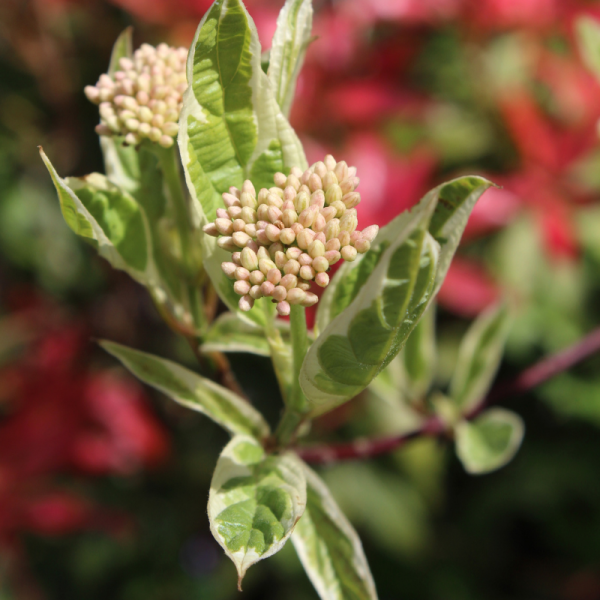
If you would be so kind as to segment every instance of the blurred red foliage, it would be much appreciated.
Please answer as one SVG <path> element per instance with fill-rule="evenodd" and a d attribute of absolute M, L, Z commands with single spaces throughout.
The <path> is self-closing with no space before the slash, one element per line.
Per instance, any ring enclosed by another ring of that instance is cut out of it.
<path fill-rule="evenodd" d="M 134 380 L 108 372 L 95 371 L 90 364 L 90 341 L 84 326 L 60 321 L 56 325 L 52 309 L 42 306 L 7 318 L 15 320 L 21 318 L 35 324 L 34 340 L 28 342 L 20 358 L 0 370 L 1 408 L 3 414 L 0 427 L 0 544 L 13 544 L 22 532 L 34 532 L 45 535 L 57 535 L 88 528 L 117 531 L 127 522 L 125 516 L 100 507 L 72 488 L 83 481 L 82 476 L 113 474 L 126 475 L 158 463 L 166 457 L 169 444 L 163 427 L 151 412 L 142 389 Z"/>

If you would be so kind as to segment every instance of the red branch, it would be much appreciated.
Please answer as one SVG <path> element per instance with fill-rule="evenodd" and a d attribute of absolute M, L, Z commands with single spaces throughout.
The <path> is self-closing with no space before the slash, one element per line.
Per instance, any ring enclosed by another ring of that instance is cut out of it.
<path fill-rule="evenodd" d="M 496 386 L 488 395 L 466 418 L 471 419 L 478 415 L 485 407 L 510 395 L 520 395 L 547 381 L 556 375 L 567 370 L 600 350 L 600 327 L 569 348 L 543 359 L 523 372 L 512 381 Z M 324 445 L 317 445 L 295 448 L 296 453 L 307 462 L 313 464 L 325 464 L 339 461 L 373 457 L 390 452 L 402 446 L 411 440 L 424 436 L 437 436 L 445 432 L 445 424 L 435 416 L 428 419 L 422 427 L 406 434 L 375 439 L 361 439 L 347 443 Z"/>

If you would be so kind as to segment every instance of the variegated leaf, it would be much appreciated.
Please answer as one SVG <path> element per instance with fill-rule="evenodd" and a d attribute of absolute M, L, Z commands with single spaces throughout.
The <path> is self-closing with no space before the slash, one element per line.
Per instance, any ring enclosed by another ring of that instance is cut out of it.
<path fill-rule="evenodd" d="M 267 456 L 261 444 L 251 437 L 238 435 L 225 447 L 217 463 L 211 484 L 208 506 L 210 525 L 213 535 L 234 563 L 238 572 L 238 586 L 241 590 L 241 582 L 248 568 L 257 562 L 278 552 L 287 541 L 306 507 L 306 481 L 301 462 L 293 453 Z"/>

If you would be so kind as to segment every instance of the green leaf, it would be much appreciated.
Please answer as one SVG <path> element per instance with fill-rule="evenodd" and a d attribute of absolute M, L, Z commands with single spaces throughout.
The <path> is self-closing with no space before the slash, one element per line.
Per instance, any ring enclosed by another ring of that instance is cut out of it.
<path fill-rule="evenodd" d="M 307 574 L 322 600 L 377 600 L 377 595 L 372 577 L 359 537 L 336 503 L 324 482 L 307 466 L 303 464 L 307 487 L 307 504 L 303 517 L 298 523 L 292 535 L 292 542 Z"/>
<path fill-rule="evenodd" d="M 469 176 L 455 179 L 441 185 L 428 192 L 418 205 L 418 210 L 430 210 L 433 205 L 433 212 L 429 225 L 429 232 L 440 245 L 440 252 L 436 277 L 434 296 L 441 286 L 459 242 L 470 214 L 477 200 L 493 184 L 480 177 Z M 372 250 L 351 262 L 345 262 L 338 271 L 318 304 L 316 323 L 318 332 L 324 330 L 331 320 L 341 313 L 357 295 L 380 259 L 382 250 L 377 251 Z M 405 227 L 411 213 L 405 212 L 381 229 L 376 240 L 379 244 L 381 239 L 392 239 Z"/>
<path fill-rule="evenodd" d="M 338 306 L 330 306 L 336 315 L 309 349 L 300 376 L 300 384 L 312 407 L 312 415 L 321 414 L 348 400 L 365 388 L 398 353 L 429 302 L 435 282 L 439 246 L 427 231 L 437 196 L 430 201 L 419 205 L 410 212 L 402 214 L 381 231 L 374 245 L 361 261 L 369 265 L 368 274 L 359 269 L 345 273 L 350 279 L 341 281 L 336 291 L 345 286 L 345 292 L 340 297 L 345 305 L 343 312 L 337 313 Z"/>
<path fill-rule="evenodd" d="M 232 434 L 247 434 L 261 439 L 269 435 L 269 427 L 261 414 L 246 401 L 227 389 L 173 362 L 108 341 L 103 341 L 99 344 L 108 352 L 120 360 L 126 368 L 142 381 L 166 394 L 176 402 L 186 407 L 204 414 L 219 424 Z"/>
<path fill-rule="evenodd" d="M 269 59 L 268 76 L 277 101 L 283 113 L 287 116 L 289 115 L 295 91 L 296 83 L 311 37 L 313 13 L 312 0 L 286 0 L 277 20 L 277 28 L 272 43 Z"/>
<path fill-rule="evenodd" d="M 423 315 L 408 338 L 401 354 L 405 374 L 404 381 L 407 396 L 414 401 L 422 400 L 428 391 L 434 376 L 436 357 L 435 332 L 435 309 L 432 305 Z"/>
<path fill-rule="evenodd" d="M 214 322 L 204 338 L 204 342 L 201 348 L 202 352 L 244 352 L 268 357 L 271 353 L 269 343 L 262 328 L 257 327 L 239 319 L 235 314 L 228 312 L 223 314 Z M 290 339 L 289 322 L 278 319 L 274 321 L 284 341 L 288 344 Z"/>
<path fill-rule="evenodd" d="M 600 24 L 596 19 L 586 16 L 576 19 L 576 29 L 581 55 L 588 69 L 593 72 L 598 79 L 600 79 Z"/>
<path fill-rule="evenodd" d="M 456 367 L 450 386 L 450 397 L 463 414 L 468 413 L 485 395 L 489 389 L 500 364 L 506 340 L 511 323 L 511 314 L 506 305 L 502 304 L 491 308 L 483 312 L 473 323 L 465 335 L 460 345 Z"/>
<path fill-rule="evenodd" d="M 267 76 L 261 68 L 261 49 L 255 25 L 240 0 L 217 0 L 199 24 L 188 58 L 187 71 L 189 87 L 185 94 L 180 121 L 179 145 L 187 181 L 199 225 L 214 220 L 217 208 L 224 206 L 220 195 L 233 186 L 240 188 L 244 179 L 250 178 L 257 188 L 272 186 L 274 172 L 288 170 L 293 166 L 307 167 L 301 143 L 277 104 Z M 202 235 L 204 266 L 221 298 L 232 311 L 238 311 L 238 297 L 233 290 L 233 282 L 222 273 L 221 263 L 230 259 L 230 255 L 217 247 L 215 237 Z M 264 316 L 258 309 L 238 315 L 242 319 L 264 325 Z"/>
<path fill-rule="evenodd" d="M 522 419 L 516 414 L 510 411 L 498 408 L 494 408 L 486 411 L 472 421 L 461 421 L 455 426 L 456 446 L 456 452 L 466 471 L 472 474 L 484 474 L 495 470 L 507 464 L 514 456 L 520 447 L 524 434 L 524 425 Z"/>
<path fill-rule="evenodd" d="M 97 249 L 99 254 L 111 263 L 113 267 L 126 271 L 139 282 L 145 285 L 156 285 L 156 274 L 152 262 L 149 257 L 149 243 L 146 219 L 135 200 L 127 193 L 121 190 L 102 175 L 95 173 L 81 179 L 73 178 L 66 180 L 60 178 L 41 148 L 40 153 L 56 187 L 64 219 L 75 233 L 91 242 Z"/>
<path fill-rule="evenodd" d="M 132 58 L 133 54 L 133 46 L 132 39 L 133 27 L 127 27 L 118 37 L 113 46 L 108 69 L 108 74 L 112 76 L 117 71 L 121 70 L 119 63 L 121 58 Z"/>
<path fill-rule="evenodd" d="M 208 512 L 211 530 L 215 538 L 234 563 L 238 572 L 238 586 L 241 590 L 241 582 L 248 568 L 257 562 L 278 552 L 284 545 L 304 512 L 306 504 L 306 480 L 300 460 L 292 453 L 266 456 L 262 446 L 253 438 L 240 435 L 233 438 L 223 451 L 217 463 L 211 484 L 208 505 Z"/>

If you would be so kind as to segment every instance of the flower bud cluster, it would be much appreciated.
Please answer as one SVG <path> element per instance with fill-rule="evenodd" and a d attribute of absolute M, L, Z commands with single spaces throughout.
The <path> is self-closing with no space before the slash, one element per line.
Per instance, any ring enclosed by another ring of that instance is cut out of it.
<path fill-rule="evenodd" d="M 293 167 L 289 176 L 277 172 L 274 178 L 275 186 L 269 189 L 263 188 L 257 194 L 251 182 L 247 179 L 240 190 L 233 188 L 222 196 L 226 208 L 218 208 L 216 220 L 204 227 L 204 233 L 217 237 L 219 247 L 232 252 L 232 261 L 222 263 L 222 269 L 228 277 L 235 280 L 234 291 L 241 296 L 239 305 L 242 310 L 251 310 L 255 299 L 265 296 L 273 297 L 280 315 L 289 315 L 291 305 L 312 306 L 318 301 L 317 295 L 310 292 L 311 281 L 324 288 L 329 284 L 329 267 L 341 259 L 355 261 L 357 254 L 367 252 L 379 229 L 377 225 L 372 225 L 361 232 L 356 229 L 358 224 L 356 206 L 360 201 L 360 194 L 355 191 L 359 182 L 354 169 L 328 155 L 324 160 L 316 163 L 304 172 Z"/>
<path fill-rule="evenodd" d="M 121 58 L 119 64 L 121 69 L 112 75 L 102 74 L 96 86 L 87 86 L 84 91 L 88 99 L 99 106 L 101 122 L 96 128 L 97 134 L 105 136 L 124 136 L 126 144 L 135 145 L 147 138 L 167 148 L 172 146 L 178 131 L 178 122 L 183 100 L 183 94 L 187 87 L 186 70 L 187 49 L 170 47 L 164 43 L 155 48 L 144 43 L 133 55 L 133 59 Z"/>

